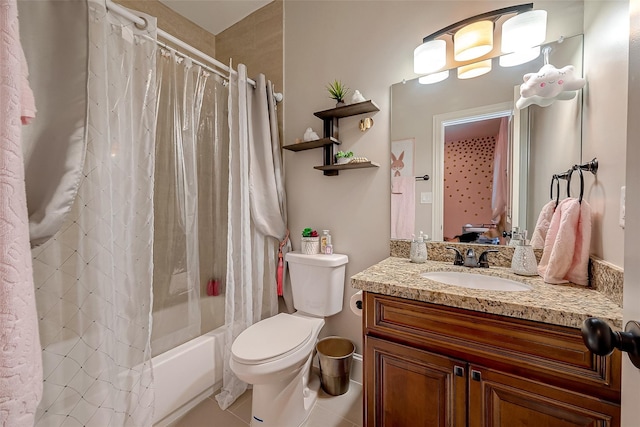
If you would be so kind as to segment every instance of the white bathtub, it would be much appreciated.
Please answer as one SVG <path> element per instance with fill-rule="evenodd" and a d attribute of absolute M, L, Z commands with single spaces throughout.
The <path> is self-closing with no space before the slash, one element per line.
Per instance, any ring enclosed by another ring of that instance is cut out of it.
<path fill-rule="evenodd" d="M 222 382 L 222 352 L 224 341 L 224 326 L 153 358 L 152 362 L 154 373 L 155 399 L 155 411 L 153 419 L 154 427 L 165 427 L 187 412 L 220 387 Z"/>
<path fill-rule="evenodd" d="M 152 351 L 155 355 L 152 359 L 155 393 L 155 411 L 153 419 L 154 426 L 166 426 L 203 400 L 222 385 L 222 350 L 224 346 L 224 327 L 220 327 L 198 337 L 201 325 L 188 325 L 187 311 L 184 305 L 177 305 L 153 313 Z M 200 312 L 203 330 L 209 330 L 224 323 L 224 295 L 214 297 L 204 297 L 200 299 Z M 197 336 L 184 344 L 174 346 L 179 342 L 191 336 Z"/>

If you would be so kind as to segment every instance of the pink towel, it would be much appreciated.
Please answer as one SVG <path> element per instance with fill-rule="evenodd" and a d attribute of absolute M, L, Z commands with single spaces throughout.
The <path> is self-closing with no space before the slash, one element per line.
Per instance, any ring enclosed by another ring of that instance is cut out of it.
<path fill-rule="evenodd" d="M 415 227 L 415 178 L 412 176 L 407 177 L 399 176 L 391 178 L 391 239 L 410 239 Z"/>
<path fill-rule="evenodd" d="M 22 427 L 33 426 L 37 406 L 42 395 L 42 366 L 32 270 L 22 148 L 21 143 L 21 115 L 30 116 L 35 110 L 32 103 L 23 105 L 23 94 L 29 97 L 30 91 L 22 85 L 26 83 L 25 71 L 22 66 L 23 53 L 20 43 L 16 0 L 0 0 L 0 110 L 0 326 L 0 426 Z"/>
<path fill-rule="evenodd" d="M 543 207 L 539 215 L 534 231 L 532 235 L 530 245 L 535 249 L 543 249 L 545 241 L 553 214 L 555 210 L 556 206 L 556 201 L 550 201 Z"/>
<path fill-rule="evenodd" d="M 545 282 L 555 284 L 571 282 L 582 285 L 588 285 L 588 264 L 591 233 L 591 215 L 590 208 L 587 202 L 583 200 L 581 204 L 576 198 L 569 198 L 561 201 L 553 214 L 545 241 L 542 258 L 538 267 L 539 275 L 543 277 Z"/>
<path fill-rule="evenodd" d="M 584 199 L 580 206 L 580 214 L 578 226 L 578 231 L 575 244 L 575 249 L 571 266 L 566 276 L 565 276 L 570 282 L 581 285 L 588 285 L 589 278 L 588 276 L 589 256 L 591 241 L 591 228 L 592 222 L 590 206 Z"/>

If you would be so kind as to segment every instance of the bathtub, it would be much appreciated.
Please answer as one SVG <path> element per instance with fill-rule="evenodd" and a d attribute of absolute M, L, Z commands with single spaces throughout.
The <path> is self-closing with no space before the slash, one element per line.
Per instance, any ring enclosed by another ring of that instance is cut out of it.
<path fill-rule="evenodd" d="M 151 345 L 154 356 L 152 362 L 154 377 L 155 399 L 154 426 L 160 427 L 168 425 L 220 388 L 222 381 L 222 350 L 224 346 L 224 326 L 214 329 L 215 325 L 224 324 L 224 296 L 204 297 L 200 299 L 200 311 L 204 330 L 214 330 L 199 336 L 200 325 L 188 326 L 185 305 L 179 305 L 166 308 L 153 314 L 153 329 Z M 175 347 L 175 343 L 190 336 L 196 337 L 185 343 Z"/>
<path fill-rule="evenodd" d="M 153 358 L 152 363 L 154 375 L 155 399 L 155 411 L 153 419 L 153 427 L 165 427 L 183 415 L 222 386 L 222 350 L 224 346 L 224 326 L 190 341 Z"/>

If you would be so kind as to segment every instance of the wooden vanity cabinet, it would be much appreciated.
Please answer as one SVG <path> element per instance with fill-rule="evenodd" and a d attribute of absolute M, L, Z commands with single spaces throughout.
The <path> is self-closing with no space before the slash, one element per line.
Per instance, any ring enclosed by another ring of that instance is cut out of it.
<path fill-rule="evenodd" d="M 364 422 L 366 427 L 467 427 L 609 427 L 620 426 L 620 352 L 607 357 L 594 356 L 584 346 L 578 329 L 571 328 L 470 311 L 365 292 L 364 297 Z"/>

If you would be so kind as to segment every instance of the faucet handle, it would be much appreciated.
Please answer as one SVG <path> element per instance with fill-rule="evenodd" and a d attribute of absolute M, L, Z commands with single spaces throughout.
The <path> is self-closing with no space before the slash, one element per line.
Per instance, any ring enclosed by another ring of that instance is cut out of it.
<path fill-rule="evenodd" d="M 487 250 L 482 252 L 479 258 L 478 265 L 479 267 L 483 268 L 487 268 L 489 267 L 488 256 L 489 253 L 496 253 L 500 251 L 492 248 L 491 250 Z"/>
<path fill-rule="evenodd" d="M 462 255 L 458 249 L 454 247 L 446 247 L 446 249 L 449 249 L 454 251 L 455 253 L 454 265 L 464 265 L 464 259 Z"/>

